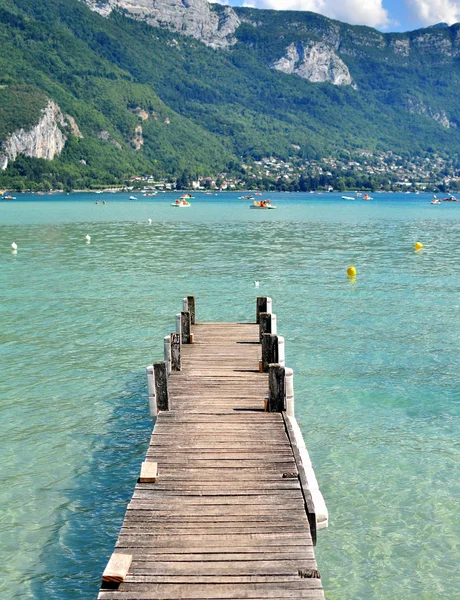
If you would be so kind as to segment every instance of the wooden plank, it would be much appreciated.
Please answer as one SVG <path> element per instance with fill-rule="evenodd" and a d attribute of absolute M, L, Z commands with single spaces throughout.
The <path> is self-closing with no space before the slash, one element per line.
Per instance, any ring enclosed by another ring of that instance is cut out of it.
<path fill-rule="evenodd" d="M 158 473 L 158 464 L 155 462 L 150 462 L 144 461 L 141 467 L 141 471 L 139 479 L 138 478 L 139 483 L 147 483 L 156 482 L 157 477 Z"/>
<path fill-rule="evenodd" d="M 108 582 L 120 583 L 125 580 L 132 562 L 132 554 L 113 553 L 103 573 L 102 578 L 103 583 L 110 583 Z"/>
<path fill-rule="evenodd" d="M 253 584 L 209 584 L 205 586 L 201 584 L 178 584 L 174 585 L 164 584 L 123 584 L 121 591 L 101 591 L 100 600 L 154 600 L 158 599 L 167 600 L 176 600 L 182 598 L 201 600 L 207 599 L 224 600 L 284 599 L 289 598 L 312 600 L 324 600 L 320 579 L 305 580 L 299 579 L 299 581 L 280 584 L 275 583 Z"/>
<path fill-rule="evenodd" d="M 276 523 L 281 526 L 286 523 L 305 523 L 307 520 L 306 515 L 300 511 L 291 513 L 292 512 L 277 513 L 273 516 L 268 513 L 263 513 L 252 515 L 240 512 L 235 515 L 203 515 L 200 513 L 191 515 L 177 514 L 169 514 L 167 521 L 168 523 L 180 523 L 184 525 L 198 526 L 203 523 L 218 524 L 229 526 L 235 524 L 246 523 L 250 525 L 260 523 Z M 124 524 L 138 519 L 141 522 L 157 522 L 164 526 L 165 524 L 165 516 L 154 511 L 131 509 L 126 512 Z"/>
<path fill-rule="evenodd" d="M 316 568 L 315 560 L 282 560 L 278 559 L 274 560 L 244 561 L 228 560 L 201 562 L 198 565 L 196 561 L 170 561 L 168 556 L 168 561 L 154 560 L 133 562 L 131 569 L 131 575 L 164 575 L 197 576 L 209 576 L 216 575 L 225 576 L 238 574 L 238 576 L 261 575 L 271 576 L 296 574 L 297 579 L 299 570 Z"/>
<path fill-rule="evenodd" d="M 220 553 L 212 551 L 192 554 L 184 552 L 175 554 L 168 551 L 156 553 L 146 553 L 138 556 L 137 560 L 132 562 L 139 565 L 153 565 L 158 562 L 165 562 L 169 564 L 176 562 L 184 562 L 188 564 L 192 562 L 199 562 L 205 564 L 211 564 L 216 562 L 230 566 L 236 562 L 242 565 L 247 562 L 254 564 L 267 562 L 280 564 L 284 561 L 294 561 L 311 565 L 314 560 L 312 547 L 298 549 L 284 548 L 282 552 L 276 552 L 271 549 L 266 549 L 256 552 L 249 551 L 241 552 L 230 552 Z M 199 564 L 194 566 L 199 569 Z"/>
<path fill-rule="evenodd" d="M 262 583 L 268 583 L 272 584 L 276 583 L 281 584 L 287 582 L 296 582 L 300 579 L 298 573 L 293 572 L 288 574 L 261 574 L 239 575 L 235 574 L 231 575 L 161 575 L 141 574 L 131 575 L 126 578 L 125 584 L 135 583 L 140 584 L 159 584 L 164 583 L 177 585 L 180 584 L 185 584 L 189 585 L 198 584 L 205 586 L 212 584 L 221 584 Z"/>
<path fill-rule="evenodd" d="M 211 556 L 225 554 L 230 558 L 236 554 L 241 555 L 245 554 L 253 557 L 257 555 L 263 559 L 269 555 L 277 554 L 281 556 L 288 556 L 294 554 L 303 553 L 314 559 L 314 550 L 311 542 L 302 545 L 292 546 L 276 546 L 272 544 L 269 548 L 265 546 L 250 547 L 246 546 L 233 546 L 230 548 L 227 546 L 217 546 L 207 547 L 203 545 L 196 547 L 190 546 L 186 547 L 180 546 L 176 546 L 148 548 L 140 547 L 135 545 L 127 546 L 125 551 L 129 550 L 134 556 L 163 555 L 165 560 L 169 560 L 169 556 L 182 555 L 186 556 L 195 555 Z M 119 543 L 117 545 L 121 548 L 123 544 Z"/>
<path fill-rule="evenodd" d="M 158 548 L 163 547 L 168 548 L 182 546 L 185 548 L 208 548 L 225 546 L 230 550 L 233 546 L 242 547 L 252 547 L 265 546 L 271 544 L 278 546 L 292 546 L 311 545 L 311 539 L 307 533 L 308 532 L 295 534 L 290 533 L 224 534 L 217 534 L 197 535 L 192 532 L 187 534 L 137 533 L 132 532 L 126 533 L 122 530 L 120 534 L 117 546 L 125 546 L 151 548 Z"/>
<path fill-rule="evenodd" d="M 237 493 L 255 491 L 259 490 L 260 492 L 265 491 L 273 493 L 278 491 L 295 490 L 300 490 L 300 484 L 298 479 L 281 479 L 274 483 L 239 481 L 240 482 L 228 481 L 221 482 L 217 481 L 207 482 L 203 483 L 202 480 L 185 482 L 176 481 L 167 483 L 161 480 L 154 485 L 148 482 L 138 488 L 143 489 L 154 489 L 158 491 L 173 492 L 171 491 L 184 492 L 206 492 L 226 494 L 232 492 Z"/>
<path fill-rule="evenodd" d="M 147 514 L 168 519 L 173 516 L 180 517 L 191 516 L 196 515 L 198 511 L 195 505 L 185 505 L 170 507 L 164 505 L 158 505 L 147 500 L 141 499 L 133 499 L 128 506 L 127 511 L 143 511 Z M 238 516 L 242 514 L 242 510 L 240 505 L 226 505 L 222 504 L 204 506 L 199 509 L 199 513 L 204 516 Z M 288 515 L 294 514 L 300 517 L 305 514 L 298 506 L 298 501 L 287 503 L 281 507 L 270 507 L 270 514 L 272 514 L 274 519 Z M 268 506 L 252 505 L 245 505 L 243 513 L 247 516 L 259 516 L 267 514 Z"/>

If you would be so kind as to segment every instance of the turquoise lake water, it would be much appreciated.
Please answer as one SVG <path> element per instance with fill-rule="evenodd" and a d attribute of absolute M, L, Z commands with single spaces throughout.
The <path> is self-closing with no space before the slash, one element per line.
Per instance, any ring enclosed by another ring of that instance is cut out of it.
<path fill-rule="evenodd" d="M 198 195 L 190 209 L 171 209 L 174 194 L 128 201 L 128 194 L 27 197 L 0 203 L 0 599 L 96 599 L 102 570 L 110 556 L 147 447 L 151 426 L 148 415 L 145 365 L 162 358 L 164 336 L 175 328 L 174 317 L 185 295 L 196 294 L 199 320 L 254 320 L 256 295 L 271 295 L 280 333 L 286 337 L 287 365 L 295 369 L 296 411 L 330 515 L 330 529 L 319 532 L 316 552 L 328 600 L 457 600 L 460 596 L 458 569 L 460 558 L 460 427 L 460 204 L 431 205 L 428 195 L 376 194 L 373 202 L 342 201 L 340 195 L 272 194 L 277 211 L 253 211 L 234 194 Z M 352 263 L 358 269 L 356 280 L 347 279 L 346 270 Z M 425 244 L 421 252 L 413 251 L 416 240 Z M 10 251 L 12 241 L 18 244 L 17 255 Z"/>

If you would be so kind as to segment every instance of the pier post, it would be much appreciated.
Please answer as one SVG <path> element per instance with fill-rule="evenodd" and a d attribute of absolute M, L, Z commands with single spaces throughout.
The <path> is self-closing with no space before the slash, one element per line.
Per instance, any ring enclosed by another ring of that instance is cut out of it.
<path fill-rule="evenodd" d="M 196 324 L 196 297 L 194 296 L 189 296 L 187 297 L 188 305 L 188 310 L 190 313 L 191 320 L 191 324 L 194 325 Z"/>
<path fill-rule="evenodd" d="M 180 333 L 171 333 L 170 339 L 171 337 L 171 371 L 181 371 L 181 338 Z"/>
<path fill-rule="evenodd" d="M 285 354 L 285 338 L 281 336 L 278 336 L 278 360 L 273 362 L 278 362 L 280 365 L 284 367 L 286 363 Z"/>
<path fill-rule="evenodd" d="M 181 314 L 181 340 L 182 344 L 190 344 L 191 325 L 191 321 L 190 312 L 183 311 Z"/>
<path fill-rule="evenodd" d="M 180 334 L 181 334 L 181 313 L 177 313 L 179 314 L 176 314 L 176 332 Z"/>
<path fill-rule="evenodd" d="M 272 299 L 269 297 L 257 297 L 256 304 L 256 322 L 258 325 L 260 321 L 259 317 L 261 313 L 267 313 L 272 314 Z"/>
<path fill-rule="evenodd" d="M 262 341 L 262 337 L 265 333 L 276 335 L 277 333 L 277 324 L 276 315 L 269 313 L 260 313 L 259 318 L 259 331 L 260 341 Z"/>
<path fill-rule="evenodd" d="M 294 418 L 295 417 L 294 404 L 294 373 L 293 369 L 289 368 L 285 368 L 286 393 L 286 410 L 287 416 Z"/>
<path fill-rule="evenodd" d="M 188 303 L 188 299 L 187 297 L 183 299 L 183 306 L 182 311 L 184 312 L 188 312 L 189 310 Z"/>
<path fill-rule="evenodd" d="M 167 367 L 165 361 L 154 362 L 153 369 L 154 367 L 155 391 L 157 412 L 165 411 L 169 411 L 169 401 L 168 384 Z"/>
<path fill-rule="evenodd" d="M 171 372 L 171 336 L 169 335 L 164 337 L 164 361 L 166 362 L 167 366 L 167 373 L 168 377 Z"/>
<path fill-rule="evenodd" d="M 275 364 L 280 363 L 279 358 L 279 340 L 277 336 L 270 333 L 263 333 L 262 336 L 262 371 L 265 373 L 269 373 L 269 364 Z"/>
<path fill-rule="evenodd" d="M 285 376 L 285 368 L 278 364 L 269 364 L 269 389 L 268 412 L 284 412 L 285 410 L 286 387 Z"/>
<path fill-rule="evenodd" d="M 150 418 L 152 419 L 156 418 L 157 414 L 155 391 L 154 368 L 152 364 L 146 367 L 147 380 L 148 398 L 149 410 Z"/>

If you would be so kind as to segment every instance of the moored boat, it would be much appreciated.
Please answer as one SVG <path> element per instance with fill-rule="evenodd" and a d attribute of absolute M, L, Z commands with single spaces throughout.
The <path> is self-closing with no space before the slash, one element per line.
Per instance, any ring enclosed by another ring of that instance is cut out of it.
<path fill-rule="evenodd" d="M 449 196 L 442 199 L 444 200 L 442 201 L 447 202 L 459 202 L 459 199 L 452 195 Z"/>
<path fill-rule="evenodd" d="M 342 196 L 342 199 L 347 200 L 355 200 L 355 197 L 347 196 Z"/>
<path fill-rule="evenodd" d="M 133 195 L 132 194 L 129 198 L 129 200 L 137 200 L 137 197 Z"/>
<path fill-rule="evenodd" d="M 441 199 L 437 198 L 436 195 L 434 195 L 431 201 L 431 204 L 441 204 Z"/>
<path fill-rule="evenodd" d="M 250 207 L 250 209 L 276 209 L 277 207 L 271 204 L 270 200 L 262 200 L 260 201 L 254 201 L 254 202 Z"/>
<path fill-rule="evenodd" d="M 191 205 L 192 204 L 185 199 L 181 197 L 182 198 L 178 199 L 173 203 L 171 203 L 171 206 L 176 207 L 190 207 Z"/>

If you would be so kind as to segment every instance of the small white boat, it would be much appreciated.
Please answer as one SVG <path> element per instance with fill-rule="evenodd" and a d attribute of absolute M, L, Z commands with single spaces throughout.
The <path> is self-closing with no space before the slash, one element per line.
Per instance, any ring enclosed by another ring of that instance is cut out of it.
<path fill-rule="evenodd" d="M 372 200 L 373 198 L 369 195 L 367 193 L 363 196 L 363 200 Z"/>
<path fill-rule="evenodd" d="M 172 203 L 171 202 L 171 206 L 180 208 L 189 207 L 191 206 L 191 203 L 184 199 L 179 199 Z"/>
<path fill-rule="evenodd" d="M 436 197 L 436 195 L 434 195 L 431 201 L 431 204 L 440 204 L 442 203 L 441 199 Z"/>
<path fill-rule="evenodd" d="M 129 200 L 137 200 L 137 197 L 132 195 L 129 197 Z"/>
<path fill-rule="evenodd" d="M 248 208 L 253 209 L 261 209 L 263 210 L 276 209 L 277 207 L 271 204 L 269 200 L 265 201 L 261 200 L 263 201 L 256 201 Z"/>
<path fill-rule="evenodd" d="M 355 197 L 347 196 L 342 196 L 342 199 L 347 200 L 355 200 Z"/>

